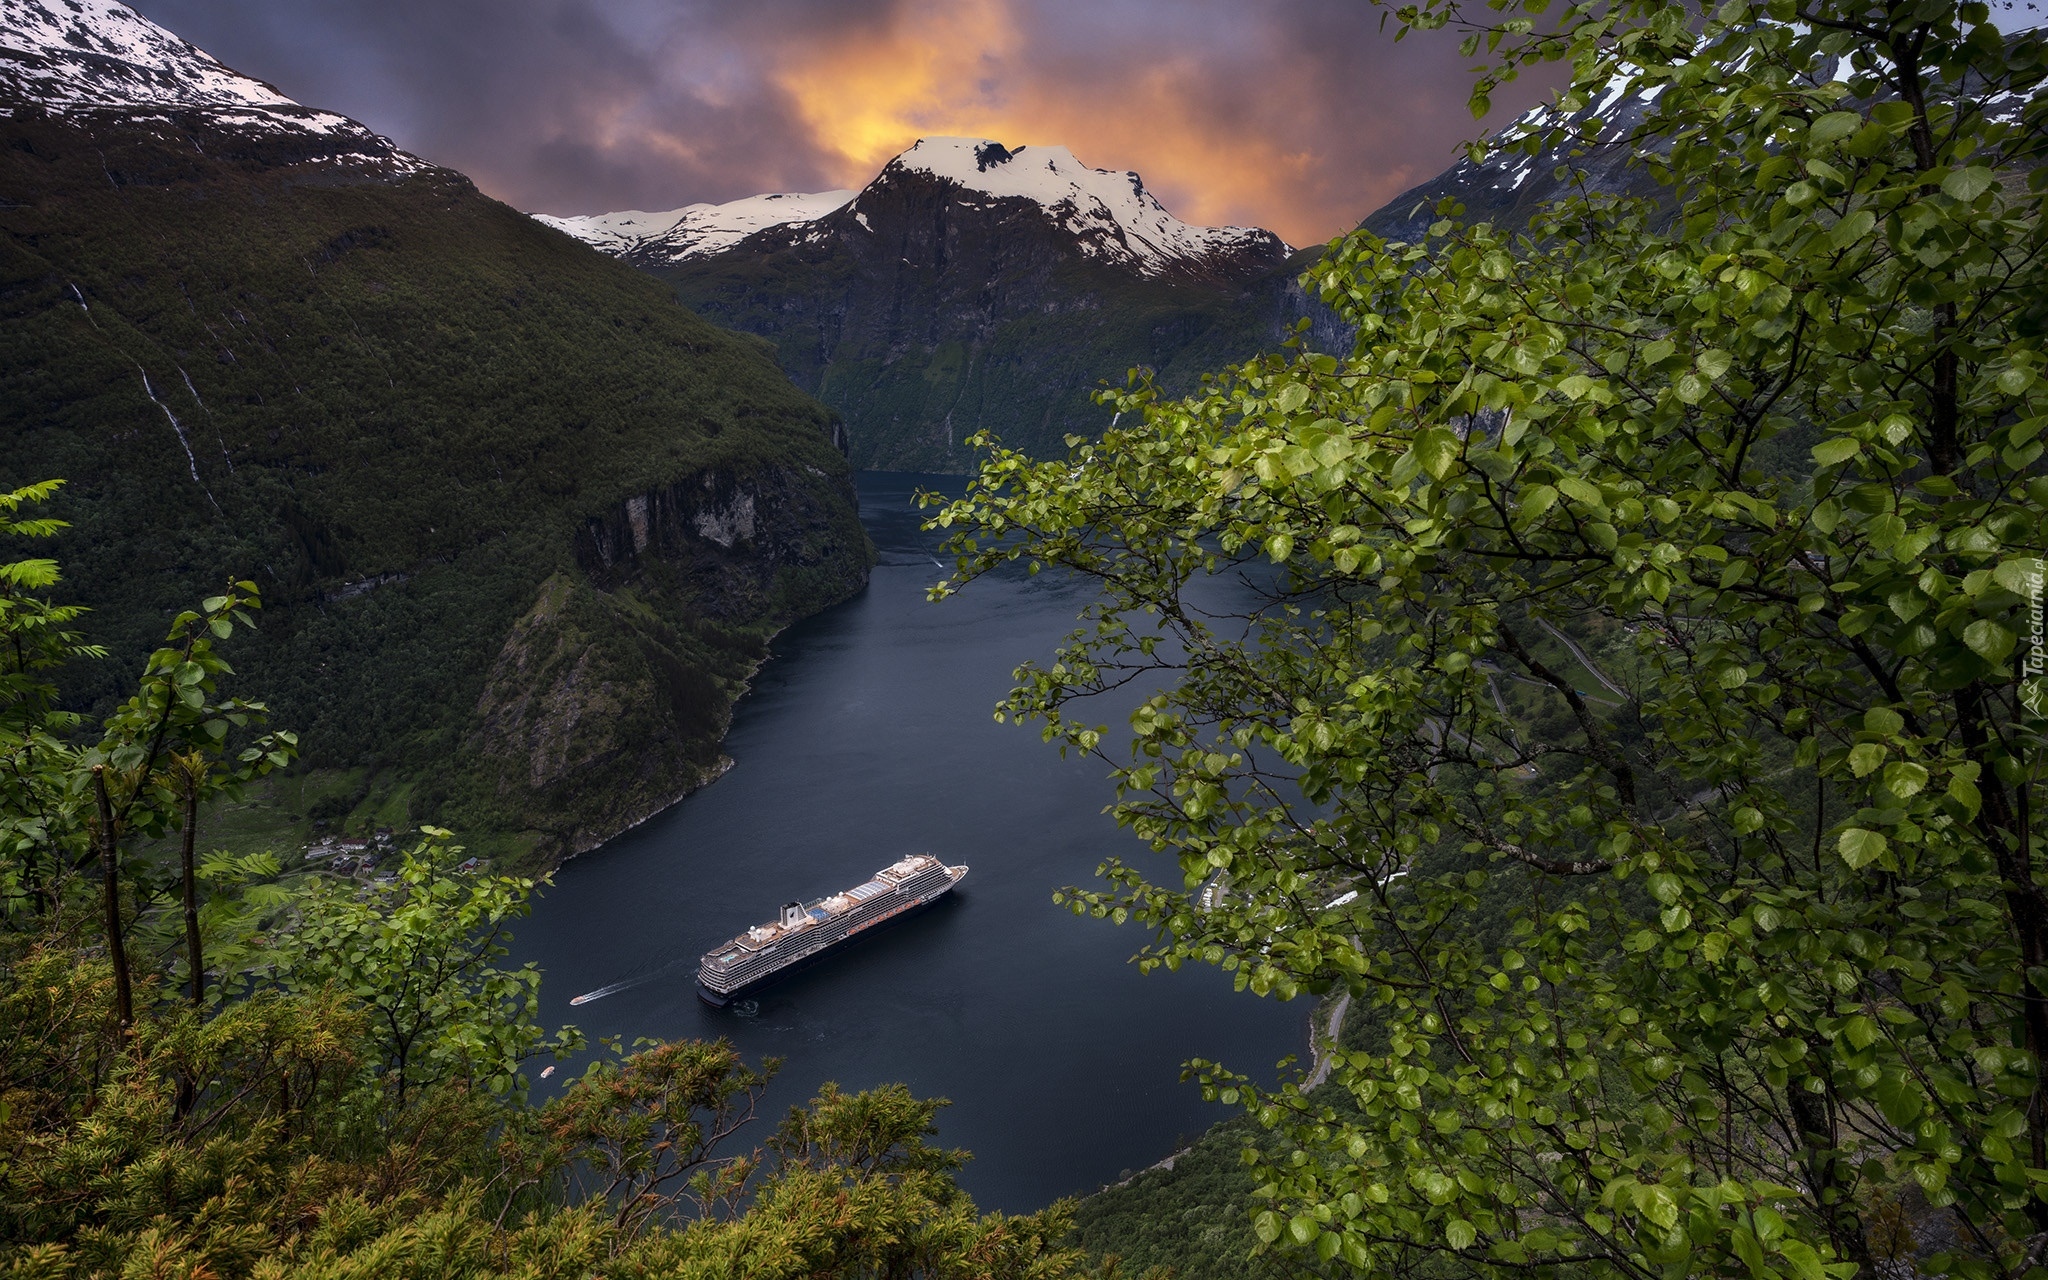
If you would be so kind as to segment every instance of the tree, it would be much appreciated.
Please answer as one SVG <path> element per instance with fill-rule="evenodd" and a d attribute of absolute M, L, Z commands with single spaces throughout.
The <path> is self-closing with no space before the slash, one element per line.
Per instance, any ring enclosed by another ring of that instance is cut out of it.
<path fill-rule="evenodd" d="M 198 943 L 196 889 L 192 850 L 201 799 L 287 766 L 296 755 L 296 734 L 276 730 L 239 746 L 237 770 L 215 777 L 206 762 L 235 748 L 230 734 L 260 724 L 268 715 L 265 705 L 237 698 L 218 699 L 219 682 L 233 670 L 214 649 L 215 640 L 228 638 L 237 626 L 254 627 L 250 611 L 261 607 L 255 583 L 241 581 L 174 618 L 166 644 L 147 659 L 136 693 L 108 716 L 99 745 L 78 755 L 72 785 L 90 787 L 94 808 L 89 832 L 100 859 L 105 936 L 114 967 L 117 1016 L 123 1027 L 135 1021 L 125 937 L 133 922 L 124 923 L 121 904 L 122 838 L 130 832 L 157 839 L 182 824 L 186 840 L 181 866 L 193 1003 L 200 1003 L 204 966 Z"/>
<path fill-rule="evenodd" d="M 70 743 L 81 717 L 58 707 L 53 674 L 69 662 L 104 657 L 105 649 L 86 644 L 72 626 L 85 611 L 81 606 L 55 604 L 46 595 L 60 579 L 57 562 L 41 557 L 0 564 L 0 920 L 54 916 L 69 859 L 62 850 L 77 826 L 75 795 L 63 783 L 73 752 Z M 28 504 L 46 502 L 64 482 L 48 481 L 0 495 L 0 535 L 33 538 L 52 537 L 67 525 L 53 518 L 23 519 L 18 515 Z"/>
<path fill-rule="evenodd" d="M 1838 1276 L 1916 1251 L 1910 1228 L 1938 1225 L 1956 1244 L 1921 1264 L 1967 1276 L 2038 1274 L 2048 1242 L 2048 891 L 2033 812 L 2041 758 L 2044 355 L 2042 41 L 1995 30 L 1983 4 L 1728 3 L 1710 13 L 1653 3 L 1466 7 L 1428 0 L 1399 11 L 1403 29 L 1459 25 L 1495 59 L 1473 97 L 1536 61 L 1572 63 L 1558 109 L 1502 140 L 1536 154 L 1584 153 L 1603 125 L 1576 112 L 1612 86 L 1653 98 L 1630 146 L 1663 198 L 1567 198 L 1519 235 L 1443 211 L 1422 244 L 1345 236 L 1305 278 L 1361 335 L 1348 359 L 1303 352 L 1248 362 L 1174 402 L 1143 380 L 1107 400 L 1121 415 L 1101 441 L 1044 463 L 993 447 L 969 496 L 942 509 L 960 564 L 939 595 L 1013 560 L 1091 576 L 1101 595 L 1052 664 L 1026 664 L 1002 709 L 1115 766 L 1118 818 L 1179 863 L 1165 883 L 1111 860 L 1112 892 L 1071 892 L 1074 908 L 1159 929 L 1142 964 L 1221 963 L 1259 995 L 1346 991 L 1375 1028 L 1334 1056 L 1330 1091 L 1268 1090 L 1204 1063 L 1206 1085 L 1286 1136 L 1284 1155 L 1260 1159 L 1259 1237 L 1339 1267 L 1500 1274 L 1559 1264 L 1610 1275 Z M 1131 714 L 1128 757 L 1088 717 L 1088 695 L 1143 681 L 1166 685 Z"/>
<path fill-rule="evenodd" d="M 600 1058 L 560 1096 L 550 1101 L 502 1143 L 507 1166 L 514 1174 L 508 1208 L 526 1186 L 573 1189 L 575 1200 L 617 1206 L 613 1222 L 626 1239 L 636 1237 L 650 1225 L 673 1216 L 679 1204 L 694 1192 L 697 1216 L 708 1216 L 730 1192 L 742 1189 L 755 1164 L 748 1157 L 723 1153 L 724 1144 L 755 1118 L 759 1099 L 777 1068 L 772 1059 L 759 1070 L 747 1068 L 732 1045 L 724 1042 L 684 1041 L 646 1046 L 617 1062 Z"/>
<path fill-rule="evenodd" d="M 378 1050 L 378 1070 L 395 1102 L 403 1105 L 409 1092 L 443 1081 L 461 1080 L 497 1094 L 516 1094 L 524 1088 L 518 1064 L 536 1054 L 566 1055 L 583 1043 L 572 1027 L 550 1036 L 536 1019 L 541 972 L 532 962 L 510 971 L 494 964 L 507 953 L 505 925 L 528 911 L 533 881 L 484 873 L 455 873 L 460 850 L 447 830 L 423 826 L 423 841 L 402 855 L 390 893 L 324 877 L 279 902 L 284 909 L 269 959 L 283 988 L 309 995 L 330 987 L 343 991 L 368 1009 Z"/>
<path fill-rule="evenodd" d="M 263 704 L 216 696 L 231 667 L 213 648 L 261 607 L 254 584 L 241 581 L 172 620 L 167 646 L 149 656 L 134 696 L 113 710 L 95 747 L 77 742 L 82 716 L 58 706 L 54 674 L 68 663 L 105 657 L 105 649 L 84 643 L 71 626 L 87 611 L 47 598 L 60 577 L 55 560 L 30 559 L 0 565 L 0 789 L 0 917 L 46 929 L 61 920 L 66 888 L 86 862 L 97 862 L 102 936 L 113 962 L 117 1019 L 125 1027 L 135 1016 L 127 942 L 137 918 L 123 913 L 123 882 L 148 871 L 123 859 L 122 841 L 129 833 L 157 839 L 178 825 L 184 828 L 183 891 L 192 1000 L 199 1003 L 203 986 L 193 852 L 200 803 L 289 763 L 296 753 L 296 736 L 285 730 L 231 741 L 233 735 L 260 725 L 268 714 Z M 67 526 L 62 520 L 14 518 L 25 505 L 49 500 L 64 482 L 48 481 L 0 496 L 0 534 L 47 538 Z M 235 768 L 216 771 L 211 762 L 235 752 Z M 144 884 L 133 895 L 139 902 L 151 896 Z"/>

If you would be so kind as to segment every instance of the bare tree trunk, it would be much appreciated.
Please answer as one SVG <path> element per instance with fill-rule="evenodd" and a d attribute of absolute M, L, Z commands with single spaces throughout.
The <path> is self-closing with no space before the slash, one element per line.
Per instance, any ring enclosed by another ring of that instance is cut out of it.
<path fill-rule="evenodd" d="M 197 778 L 189 778 L 185 789 L 184 820 L 182 847 L 183 906 L 188 963 L 190 970 L 190 1000 L 195 1008 L 201 1007 L 203 1000 L 203 958 L 196 897 L 195 846 L 199 799 L 199 787 Z"/>
<path fill-rule="evenodd" d="M 204 969 L 196 899 L 195 850 L 199 795 L 199 778 L 189 773 L 184 776 L 184 825 L 181 844 L 182 892 L 188 964 L 190 969 L 190 1000 L 196 1012 L 203 1007 Z M 196 1083 L 189 1072 L 181 1067 L 176 1074 L 175 1114 L 181 1120 L 191 1112 L 196 1102 Z"/>
<path fill-rule="evenodd" d="M 106 786 L 104 765 L 93 768 L 93 782 L 99 817 L 99 841 L 102 865 L 105 924 L 109 954 L 115 973 L 117 1017 L 120 1029 L 124 1036 L 132 1029 L 134 1021 L 133 995 L 125 948 L 119 898 L 117 839 L 114 817 Z"/>
<path fill-rule="evenodd" d="M 1860 1274 L 1871 1275 L 1872 1260 L 1865 1226 L 1855 1204 L 1855 1174 L 1837 1147 L 1837 1135 L 1825 1103 L 1805 1089 L 1803 1082 L 1795 1079 L 1785 1088 L 1788 1107 L 1802 1143 L 1809 1185 L 1837 1253 L 1858 1264 Z"/>

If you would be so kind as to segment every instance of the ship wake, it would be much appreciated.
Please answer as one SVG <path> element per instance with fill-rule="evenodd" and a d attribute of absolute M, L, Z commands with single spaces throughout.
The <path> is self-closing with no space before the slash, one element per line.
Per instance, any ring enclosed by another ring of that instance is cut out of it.
<path fill-rule="evenodd" d="M 650 968 L 642 972 L 574 997 L 569 1001 L 570 1007 L 577 1007 L 644 984 L 682 967 L 678 962 L 671 961 Z"/>

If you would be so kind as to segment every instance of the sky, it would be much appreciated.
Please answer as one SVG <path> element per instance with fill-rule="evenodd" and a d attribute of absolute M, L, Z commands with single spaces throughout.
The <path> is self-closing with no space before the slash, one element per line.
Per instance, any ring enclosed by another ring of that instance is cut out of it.
<path fill-rule="evenodd" d="M 1365 0 L 130 0 L 147 17 L 301 102 L 350 115 L 427 159 L 465 172 L 486 192 L 526 211 L 565 214 L 667 209 L 770 192 L 858 188 L 920 136 L 983 135 L 1013 146 L 1063 144 L 1095 168 L 1136 170 L 1171 211 L 1193 224 L 1266 226 L 1297 246 L 1322 242 L 1455 161 L 1458 144 L 1542 99 L 1544 87 L 1526 80 L 1494 94 L 1494 114 L 1475 123 L 1466 105 L 1471 63 L 1446 33 L 1418 33 L 1399 43 Z"/>

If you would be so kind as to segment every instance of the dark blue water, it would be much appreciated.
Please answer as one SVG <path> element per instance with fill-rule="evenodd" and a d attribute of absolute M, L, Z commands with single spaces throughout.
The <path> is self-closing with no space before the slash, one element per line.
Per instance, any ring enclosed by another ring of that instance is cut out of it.
<path fill-rule="evenodd" d="M 901 1080 L 921 1095 L 949 1097 L 938 1141 L 974 1153 L 960 1181 L 984 1208 L 1022 1211 L 1095 1188 L 1159 1159 L 1227 1113 L 1178 1077 L 1186 1058 L 1209 1057 L 1270 1079 L 1277 1058 L 1305 1051 L 1307 1008 L 1232 993 L 1228 975 L 1207 968 L 1141 976 L 1126 958 L 1147 939 L 1139 930 L 1073 916 L 1050 901 L 1056 887 L 1088 881 L 1102 857 L 1114 851 L 1178 876 L 1100 812 L 1113 796 L 1099 762 L 1061 759 L 1033 727 L 993 724 L 991 713 L 1019 660 L 1046 655 L 1074 624 L 1082 589 L 1051 574 L 981 582 L 944 604 L 927 604 L 924 589 L 940 577 L 936 536 L 922 532 L 909 499 L 920 477 L 872 474 L 861 478 L 862 515 L 882 557 L 863 596 L 787 630 L 739 710 L 725 749 L 737 763 L 725 777 L 637 829 L 563 867 L 517 933 L 515 957 L 544 967 L 543 1018 L 578 1025 L 590 1036 L 731 1038 L 747 1054 L 785 1059 L 766 1112 L 777 1116 L 830 1079 L 851 1090 Z M 924 851 L 973 868 L 959 890 L 926 913 L 886 927 L 759 994 L 757 1011 L 711 1010 L 692 994 L 697 956 L 745 927 L 772 917 L 781 902 L 846 889 L 901 855 Z M 621 984 L 612 994 L 572 1009 L 570 998 Z M 1105 707 L 1096 722 L 1121 726 L 1124 707 Z"/>

